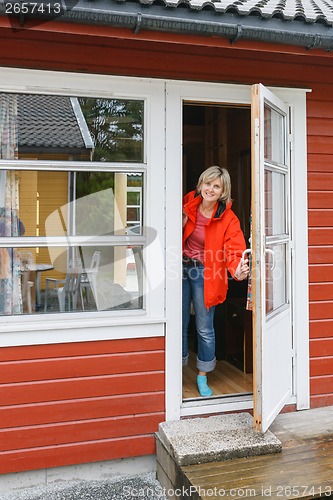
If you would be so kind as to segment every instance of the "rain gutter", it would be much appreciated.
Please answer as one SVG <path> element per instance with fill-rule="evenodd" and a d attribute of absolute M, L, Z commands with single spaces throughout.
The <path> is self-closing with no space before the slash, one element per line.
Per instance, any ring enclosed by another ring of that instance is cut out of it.
<path fill-rule="evenodd" d="M 333 51 L 333 27 L 323 22 L 310 23 L 303 18 L 288 20 L 276 17 L 263 17 L 258 14 L 240 15 L 235 12 L 218 13 L 213 8 L 196 10 L 187 6 L 169 7 L 155 4 L 146 6 L 136 2 L 114 2 L 110 0 L 81 0 L 74 2 L 74 7 L 68 8 L 57 17 L 58 21 L 91 25 L 100 25 L 127 28 L 137 34 L 143 30 L 220 37 L 229 39 L 232 44 L 240 40 L 246 40 L 302 46 L 308 49 L 321 49 L 327 51 Z M 4 12 L 0 3 L 0 14 Z M 37 14 L 33 19 L 40 18 Z"/>

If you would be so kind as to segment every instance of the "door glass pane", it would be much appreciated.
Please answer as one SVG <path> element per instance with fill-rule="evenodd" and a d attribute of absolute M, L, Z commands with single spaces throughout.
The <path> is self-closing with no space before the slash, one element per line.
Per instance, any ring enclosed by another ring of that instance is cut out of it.
<path fill-rule="evenodd" d="M 267 105 L 265 103 L 264 110 L 264 156 L 266 160 L 283 166 L 286 162 L 285 153 L 285 142 L 284 125 L 285 117 Z"/>
<path fill-rule="evenodd" d="M 66 312 L 64 313 L 94 311 L 136 309 L 143 307 L 143 281 L 142 246 L 110 246 L 95 247 L 78 247 L 0 248 L 0 315 L 35 314 Z"/>
<path fill-rule="evenodd" d="M 272 249 L 274 253 L 274 259 L 270 253 L 266 253 L 266 260 L 265 264 L 266 270 L 266 314 L 270 313 L 287 303 L 286 262 L 286 244 L 280 244 L 267 247 Z M 274 263 L 274 268 L 272 268 Z"/>
<path fill-rule="evenodd" d="M 265 169 L 265 234 L 269 236 L 286 233 L 285 200 L 285 175 L 280 173 Z"/>
<path fill-rule="evenodd" d="M 11 159 L 25 160 L 46 160 L 112 162 L 144 162 L 144 100 L 94 98 L 67 96 L 18 94 L 0 94 L 0 123 L 5 125 L 0 126 L 0 152 L 2 158 L 9 158 L 8 151 L 4 151 L 3 144 L 9 141 L 9 134 L 7 128 L 16 135 L 15 154 L 11 154 Z M 6 148 L 13 147 L 13 140 Z"/>
<path fill-rule="evenodd" d="M 136 189 L 143 190 L 143 173 L 109 172 L 89 172 L 39 171 L 0 171 L 0 236 L 65 236 L 74 235 L 83 236 L 122 235 L 126 234 L 128 228 L 127 197 L 129 188 L 134 185 Z M 141 235 L 142 223 L 142 204 L 134 209 L 132 219 L 138 227 L 136 233 Z M 15 193 L 10 202 L 7 193 Z"/>

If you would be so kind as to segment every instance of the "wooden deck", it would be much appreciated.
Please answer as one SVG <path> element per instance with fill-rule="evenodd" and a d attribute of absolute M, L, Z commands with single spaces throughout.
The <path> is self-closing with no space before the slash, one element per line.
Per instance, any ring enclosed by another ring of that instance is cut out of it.
<path fill-rule="evenodd" d="M 190 498 L 194 500 L 229 498 L 237 499 L 246 498 L 302 498 L 306 499 L 324 497 L 333 497 L 333 406 L 305 411 L 289 413 L 279 415 L 270 429 L 282 442 L 283 448 L 281 453 L 229 460 L 219 462 L 180 467 L 175 464 L 165 463 L 158 466 L 168 470 L 164 478 L 168 476 L 175 479 L 164 483 L 170 488 L 174 487 L 181 488 L 181 498 Z M 164 472 L 160 470 L 162 481 Z M 176 498 L 170 494 L 169 498 Z"/>

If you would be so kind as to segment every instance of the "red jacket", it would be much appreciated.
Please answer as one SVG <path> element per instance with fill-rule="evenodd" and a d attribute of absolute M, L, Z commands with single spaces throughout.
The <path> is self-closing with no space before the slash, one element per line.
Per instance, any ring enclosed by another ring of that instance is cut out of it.
<path fill-rule="evenodd" d="M 210 307 L 223 302 L 226 298 L 228 287 L 228 280 L 227 269 L 233 277 L 242 255 L 246 247 L 244 236 L 240 226 L 239 219 L 231 209 L 231 202 L 226 205 L 221 202 L 217 202 L 211 218 L 205 226 L 205 245 L 204 249 L 205 253 L 204 269 L 204 299 L 206 307 Z M 183 210 L 188 217 L 188 219 L 183 231 L 183 249 L 186 240 L 194 230 L 195 226 L 198 206 L 203 199 L 196 191 L 192 191 L 185 196 L 183 200 Z"/>

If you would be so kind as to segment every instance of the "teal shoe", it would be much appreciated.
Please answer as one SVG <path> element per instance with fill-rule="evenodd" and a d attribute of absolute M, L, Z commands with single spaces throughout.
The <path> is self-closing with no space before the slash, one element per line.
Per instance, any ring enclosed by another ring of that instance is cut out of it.
<path fill-rule="evenodd" d="M 197 377 L 197 384 L 199 392 L 202 397 L 207 397 L 212 395 L 213 393 L 212 391 L 207 384 L 207 376 L 199 375 Z"/>

